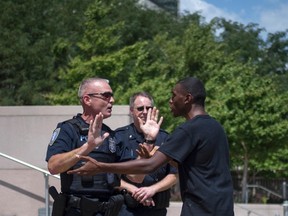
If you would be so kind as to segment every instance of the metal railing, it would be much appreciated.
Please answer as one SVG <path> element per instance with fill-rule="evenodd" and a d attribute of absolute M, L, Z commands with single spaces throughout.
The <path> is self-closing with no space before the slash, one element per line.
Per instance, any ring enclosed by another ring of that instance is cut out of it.
<path fill-rule="evenodd" d="M 60 179 L 60 176 L 58 175 L 51 175 L 48 171 L 35 166 L 20 160 L 12 157 L 3 153 L 0 152 L 0 156 L 4 157 L 5 158 L 20 164 L 28 167 L 34 170 L 41 172 L 43 175 L 44 173 L 45 185 L 45 215 L 48 216 L 49 216 L 49 191 L 48 193 L 49 187 L 49 176 L 54 177 Z"/>
<path fill-rule="evenodd" d="M 251 216 L 254 215 L 258 216 L 262 216 L 263 215 L 259 214 L 256 212 L 248 208 L 235 204 L 233 205 L 237 205 L 237 207 L 242 209 L 246 211 L 247 212 L 247 216 Z"/>
<path fill-rule="evenodd" d="M 282 199 L 283 199 L 283 216 L 288 216 L 288 208 L 287 191 L 287 186 L 286 182 L 283 182 L 283 195 L 277 193 L 271 190 L 270 190 L 267 188 L 260 185 L 247 185 L 247 188 L 258 188 L 264 191 L 269 194 L 273 194 L 273 195 Z M 248 203 L 248 189 L 247 191 L 245 203 Z"/>

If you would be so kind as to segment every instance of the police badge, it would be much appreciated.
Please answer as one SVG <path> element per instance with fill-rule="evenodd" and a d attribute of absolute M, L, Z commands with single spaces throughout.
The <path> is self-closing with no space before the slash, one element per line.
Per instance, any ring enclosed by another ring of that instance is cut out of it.
<path fill-rule="evenodd" d="M 60 128 L 58 128 L 54 130 L 52 136 L 50 140 L 49 145 L 52 146 L 54 142 L 57 138 L 60 132 Z"/>
<path fill-rule="evenodd" d="M 115 153 L 116 151 L 116 143 L 115 138 L 109 137 L 108 141 L 109 143 L 109 149 L 111 153 Z"/>

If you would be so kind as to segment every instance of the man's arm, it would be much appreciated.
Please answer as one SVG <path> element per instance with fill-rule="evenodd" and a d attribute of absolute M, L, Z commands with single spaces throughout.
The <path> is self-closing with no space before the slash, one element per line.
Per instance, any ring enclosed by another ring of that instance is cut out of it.
<path fill-rule="evenodd" d="M 159 147 L 158 146 L 154 146 L 154 144 L 148 144 L 144 143 L 139 145 L 139 150 L 136 150 L 138 154 L 138 158 L 136 159 L 146 158 L 150 158 L 155 152 Z M 125 176 L 131 181 L 137 183 L 142 183 L 146 175 L 147 174 L 136 174 L 138 175 L 133 174 L 129 174 Z"/>
<path fill-rule="evenodd" d="M 79 161 L 79 157 L 76 155 L 81 151 L 80 147 L 69 152 L 57 154 L 52 156 L 48 161 L 48 169 L 50 173 L 54 175 L 57 174 L 67 171 L 68 169 L 74 165 Z"/>
<path fill-rule="evenodd" d="M 88 156 L 80 156 L 80 159 L 87 161 L 84 165 L 77 169 L 68 171 L 68 174 L 90 175 L 94 175 L 98 173 L 107 172 L 122 174 L 147 174 L 153 172 L 158 168 L 171 160 L 171 158 L 170 158 L 161 152 L 157 151 L 156 151 L 154 155 L 150 158 L 146 159 L 141 159 L 124 162 L 118 163 L 105 163 L 99 162 L 92 158 Z"/>
<path fill-rule="evenodd" d="M 138 189 L 139 188 L 134 185 L 125 181 L 126 180 L 121 179 L 121 186 L 120 187 L 127 190 L 128 192 L 132 194 L 134 191 Z"/>

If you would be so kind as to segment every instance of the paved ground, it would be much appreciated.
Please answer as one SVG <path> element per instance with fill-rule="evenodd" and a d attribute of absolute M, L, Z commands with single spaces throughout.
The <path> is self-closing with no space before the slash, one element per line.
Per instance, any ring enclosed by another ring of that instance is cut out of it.
<path fill-rule="evenodd" d="M 283 211 L 283 205 L 279 204 L 246 204 L 234 203 L 234 212 L 235 216 L 284 216 Z M 168 213 L 167 216 L 179 216 L 181 211 L 182 206 L 182 202 L 170 202 L 170 205 L 168 209 Z M 288 216 L 288 212 L 284 214 L 286 215 Z"/>
<path fill-rule="evenodd" d="M 170 202 L 170 207 L 169 205 L 167 216 L 179 216 L 181 211 L 182 206 L 182 202 Z"/>

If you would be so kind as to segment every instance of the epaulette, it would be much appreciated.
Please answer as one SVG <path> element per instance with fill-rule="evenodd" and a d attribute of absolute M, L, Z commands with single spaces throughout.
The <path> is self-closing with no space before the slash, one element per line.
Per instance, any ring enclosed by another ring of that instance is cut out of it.
<path fill-rule="evenodd" d="M 125 131 L 129 129 L 129 125 L 128 125 L 115 129 L 115 132 Z"/>
<path fill-rule="evenodd" d="M 86 135 L 84 136 L 88 135 L 89 127 L 83 127 L 85 126 L 81 125 L 81 122 L 76 118 L 72 118 L 72 119 L 67 120 L 62 123 L 69 123 L 73 125 L 76 130 L 78 130 L 81 135 Z"/>
<path fill-rule="evenodd" d="M 170 134 L 168 132 L 160 128 L 160 130 L 159 131 L 166 134 Z"/>

